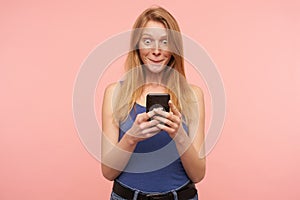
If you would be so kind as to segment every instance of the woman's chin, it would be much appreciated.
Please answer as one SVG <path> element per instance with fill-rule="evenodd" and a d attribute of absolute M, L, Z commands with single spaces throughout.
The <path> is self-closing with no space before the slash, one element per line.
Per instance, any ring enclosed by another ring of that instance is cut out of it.
<path fill-rule="evenodd" d="M 163 64 L 147 64 L 146 66 L 149 72 L 155 73 L 159 73 L 162 72 L 165 67 L 165 65 Z"/>

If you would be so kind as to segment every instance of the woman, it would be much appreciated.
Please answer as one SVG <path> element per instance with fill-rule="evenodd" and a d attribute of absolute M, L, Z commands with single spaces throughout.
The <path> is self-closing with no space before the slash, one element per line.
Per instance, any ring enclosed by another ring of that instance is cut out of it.
<path fill-rule="evenodd" d="M 202 180 L 205 174 L 205 157 L 200 155 L 204 155 L 204 103 L 202 90 L 196 86 L 188 84 L 185 77 L 182 44 L 182 40 L 179 27 L 173 16 L 166 10 L 160 7 L 154 7 L 146 10 L 138 17 L 133 27 L 131 38 L 131 50 L 128 54 L 125 65 L 127 73 L 122 81 L 109 85 L 106 89 L 104 96 L 102 114 L 102 172 L 105 178 L 114 182 L 111 200 L 138 199 L 198 199 L 197 191 L 194 185 Z M 168 93 L 172 98 L 169 102 L 170 113 L 158 108 L 146 113 L 146 95 L 150 93 Z"/>

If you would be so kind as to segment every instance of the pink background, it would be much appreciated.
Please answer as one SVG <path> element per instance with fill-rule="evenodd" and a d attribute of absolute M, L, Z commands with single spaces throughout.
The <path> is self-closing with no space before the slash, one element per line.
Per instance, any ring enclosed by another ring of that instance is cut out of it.
<path fill-rule="evenodd" d="M 300 169 L 300 127 L 299 123 L 300 103 L 300 25 L 300 4 L 295 0 L 251 1 L 243 2 L 235 0 L 221 1 L 162 1 L 139 0 L 121 1 L 55 1 L 13 1 L 1 1 L 0 14 L 0 89 L 1 93 L 0 116 L 0 200 L 34 199 L 55 200 L 108 199 L 112 184 L 101 176 L 99 163 L 83 148 L 76 131 L 72 111 L 72 97 L 73 85 L 81 64 L 91 50 L 110 36 L 129 29 L 138 15 L 152 4 L 158 4 L 168 9 L 177 19 L 183 32 L 204 46 L 218 67 L 223 79 L 227 98 L 227 115 L 221 138 L 207 159 L 207 173 L 205 179 L 197 185 L 201 200 L 247 200 L 284 199 L 293 200 L 300 199 Z M 117 80 L 123 68 L 120 68 L 109 81 Z M 189 70 L 188 77 L 192 76 Z"/>

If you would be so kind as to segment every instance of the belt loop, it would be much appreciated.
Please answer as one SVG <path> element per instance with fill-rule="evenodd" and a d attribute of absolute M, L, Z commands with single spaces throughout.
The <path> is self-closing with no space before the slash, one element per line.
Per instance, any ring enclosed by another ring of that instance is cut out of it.
<path fill-rule="evenodd" d="M 141 192 L 139 190 L 135 190 L 133 200 L 137 200 L 139 192 Z"/>
<path fill-rule="evenodd" d="M 178 200 L 177 192 L 174 190 L 171 191 L 174 197 L 174 200 Z"/>

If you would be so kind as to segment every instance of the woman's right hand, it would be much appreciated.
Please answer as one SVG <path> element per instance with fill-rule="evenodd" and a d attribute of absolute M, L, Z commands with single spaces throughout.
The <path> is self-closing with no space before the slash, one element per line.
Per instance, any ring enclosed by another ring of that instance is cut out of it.
<path fill-rule="evenodd" d="M 147 120 L 151 118 L 155 115 L 155 111 L 153 110 L 147 113 L 146 112 L 138 114 L 132 126 L 127 132 L 128 136 L 131 136 L 133 141 L 137 143 L 138 142 L 146 139 L 151 137 L 155 135 L 161 131 L 157 126 L 160 122 L 157 120 L 153 119 L 149 121 Z"/>

